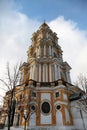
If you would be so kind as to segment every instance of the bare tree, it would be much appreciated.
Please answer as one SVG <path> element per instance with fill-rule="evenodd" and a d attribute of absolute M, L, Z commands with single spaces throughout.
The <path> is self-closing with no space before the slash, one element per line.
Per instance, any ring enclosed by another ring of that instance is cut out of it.
<path fill-rule="evenodd" d="M 80 87 L 84 90 L 85 93 L 87 93 L 87 77 L 82 74 L 79 74 L 78 78 L 77 76 L 77 82 L 76 80 L 75 85 L 79 86 Z"/>
<path fill-rule="evenodd" d="M 17 64 L 14 66 L 13 71 L 10 69 L 9 63 L 7 63 L 7 70 L 6 74 L 7 78 L 6 76 L 7 79 L 6 80 L 0 79 L 0 81 L 9 89 L 7 90 L 11 90 L 18 84 L 19 78 L 19 69 L 21 65 L 21 62 L 19 65 Z M 12 71 L 12 72 L 11 73 L 11 71 Z"/>
<path fill-rule="evenodd" d="M 87 77 L 82 74 L 79 74 L 78 78 L 77 76 L 77 80 L 78 81 L 74 82 L 75 86 L 79 86 L 82 90 L 82 94 L 81 99 L 77 102 L 82 105 L 84 110 L 87 112 Z"/>
<path fill-rule="evenodd" d="M 12 111 L 13 107 L 12 109 L 13 106 L 14 108 L 15 102 L 13 99 L 14 96 L 15 98 L 14 91 L 15 87 L 18 85 L 19 81 L 19 74 L 20 70 L 19 69 L 21 65 L 21 62 L 19 65 L 17 64 L 14 66 L 13 71 L 10 69 L 9 63 L 7 63 L 7 74 L 6 72 L 7 79 L 6 80 L 0 79 L 0 80 L 4 85 L 5 86 L 7 87 L 9 94 L 10 92 L 10 97 L 8 101 L 7 100 L 8 104 L 8 130 L 10 130 L 10 125 L 13 125 L 11 124 L 12 122 L 11 118 L 13 117 L 11 117 L 12 113 L 13 109 Z"/>

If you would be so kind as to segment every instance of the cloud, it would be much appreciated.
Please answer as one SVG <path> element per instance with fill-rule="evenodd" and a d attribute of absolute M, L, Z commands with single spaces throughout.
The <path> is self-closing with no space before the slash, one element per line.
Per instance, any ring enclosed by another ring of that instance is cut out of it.
<path fill-rule="evenodd" d="M 26 52 L 28 48 L 28 47 L 31 43 L 31 42 L 30 38 L 33 32 L 35 31 L 39 24 L 40 23 L 36 20 L 29 19 L 26 15 L 17 11 L 16 11 L 10 7 L 14 4 L 12 2 L 8 3 L 8 0 L 5 2 L 6 1 L 1 1 L 0 6 L 1 8 L 2 6 L 2 10 L 0 14 L 0 53 L 1 61 L 5 63 L 5 62 L 10 61 L 12 62 L 17 60 L 17 61 L 23 57 L 25 58 L 26 56 Z"/>
<path fill-rule="evenodd" d="M 30 39 L 32 34 L 37 28 L 40 24 L 37 20 L 29 19 L 31 18 L 27 17 L 28 16 L 22 13 L 17 9 L 16 10 L 14 1 L 6 0 L 1 0 L 0 3 L 0 10 L 1 8 L 0 15 L 0 78 L 4 78 L 5 80 L 6 76 L 5 74 L 6 72 L 6 63 L 9 61 L 11 65 L 11 69 L 18 61 L 26 61 L 27 57 L 27 53 L 26 53 L 31 43 L 31 41 Z M 1 83 L 0 85 L 1 87 Z"/>
<path fill-rule="evenodd" d="M 87 54 L 87 31 L 81 30 L 78 28 L 77 22 L 76 24 L 74 21 L 69 20 L 65 20 L 63 16 L 60 16 L 49 23 L 50 27 L 58 34 L 59 40 L 59 45 L 63 48 L 61 49 L 65 52 L 63 52 L 63 56 L 64 60 L 68 61 L 68 62 L 71 66 L 72 68 L 71 73 L 71 77 L 74 82 L 76 80 L 78 75 L 81 73 L 86 76 L 87 74 L 87 62 L 86 58 Z"/>

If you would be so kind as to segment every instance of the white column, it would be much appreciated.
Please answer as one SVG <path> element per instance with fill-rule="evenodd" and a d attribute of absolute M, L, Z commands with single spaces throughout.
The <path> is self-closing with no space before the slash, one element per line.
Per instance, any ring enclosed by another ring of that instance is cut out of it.
<path fill-rule="evenodd" d="M 53 55 L 53 45 L 52 47 L 52 57 Z"/>
<path fill-rule="evenodd" d="M 46 64 L 46 82 L 48 82 L 48 64 Z"/>
<path fill-rule="evenodd" d="M 32 66 L 32 78 L 34 81 L 34 66 Z"/>
<path fill-rule="evenodd" d="M 39 81 L 39 64 L 37 64 L 36 67 L 36 81 Z"/>
<path fill-rule="evenodd" d="M 58 66 L 58 73 L 57 71 L 58 75 L 58 79 L 61 79 L 60 68 L 60 66 Z"/>
<path fill-rule="evenodd" d="M 50 63 L 49 68 L 49 70 L 50 82 L 52 82 L 52 67 Z"/>
<path fill-rule="evenodd" d="M 42 31 L 40 37 L 41 35 L 41 40 L 43 38 L 43 34 Z"/>
<path fill-rule="evenodd" d="M 37 56 L 39 56 L 39 46 L 37 49 L 37 54 L 38 52 Z"/>
<path fill-rule="evenodd" d="M 44 57 L 46 57 L 46 45 L 44 45 Z"/>
<path fill-rule="evenodd" d="M 38 77 L 37 79 L 38 76 L 37 75 L 38 72 L 37 71 L 37 65 L 36 63 L 35 75 L 35 79 L 37 82 Z"/>
<path fill-rule="evenodd" d="M 55 80 L 58 80 L 57 72 L 58 74 L 57 69 L 57 65 L 55 63 Z"/>
<path fill-rule="evenodd" d="M 45 64 L 43 64 L 43 82 L 45 82 Z"/>
<path fill-rule="evenodd" d="M 71 83 L 70 71 L 69 73 L 68 71 L 69 79 L 69 83 Z"/>
<path fill-rule="evenodd" d="M 36 48 L 36 55 L 38 58 L 38 48 Z"/>
<path fill-rule="evenodd" d="M 39 45 L 39 56 L 41 56 L 41 47 Z"/>
<path fill-rule="evenodd" d="M 52 67 L 52 81 L 55 81 L 55 69 L 54 64 L 50 67 Z"/>
<path fill-rule="evenodd" d="M 36 65 L 35 63 L 33 67 L 34 75 L 34 80 L 36 80 Z"/>
<path fill-rule="evenodd" d="M 24 81 L 24 72 L 22 72 L 21 75 L 21 83 L 25 82 Z"/>
<path fill-rule="evenodd" d="M 67 70 L 66 75 L 67 82 L 71 83 L 70 72 L 68 71 Z"/>
<path fill-rule="evenodd" d="M 49 36 L 48 31 L 46 34 L 46 38 L 50 37 Z"/>
<path fill-rule="evenodd" d="M 41 54 L 39 53 L 41 53 L 41 49 L 39 45 L 38 52 L 38 56 L 39 58 Z"/>
<path fill-rule="evenodd" d="M 32 79 L 32 66 L 30 69 L 30 79 Z"/>
<path fill-rule="evenodd" d="M 37 64 L 36 65 L 35 75 L 35 79 L 37 82 L 38 78 L 38 76 L 37 73 L 38 75 Z"/>
<path fill-rule="evenodd" d="M 51 46 L 49 46 L 49 56 L 51 56 Z"/>
<path fill-rule="evenodd" d="M 39 64 L 39 82 L 41 82 L 41 64 Z"/>

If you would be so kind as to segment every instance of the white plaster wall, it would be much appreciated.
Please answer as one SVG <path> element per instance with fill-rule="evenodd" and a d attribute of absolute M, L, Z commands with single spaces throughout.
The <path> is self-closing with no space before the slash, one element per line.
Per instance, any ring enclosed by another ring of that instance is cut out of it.
<path fill-rule="evenodd" d="M 86 130 L 87 130 L 87 113 L 84 113 L 84 111 L 81 111 L 82 112 L 82 116 L 81 116 L 81 113 L 79 112 L 78 113 L 80 113 L 80 115 L 79 118 L 74 119 L 74 123 L 75 123 L 76 128 L 79 128 L 80 130 L 82 130 L 82 129 L 85 130 L 86 127 Z M 84 114 L 83 113 L 84 113 Z M 86 117 L 85 117 L 86 116 Z M 79 124 L 79 125 L 78 125 Z"/>
<path fill-rule="evenodd" d="M 23 116 L 22 119 L 22 123 L 25 123 L 25 120 Z"/>
<path fill-rule="evenodd" d="M 41 120 L 40 118 L 41 124 L 52 124 L 52 115 L 51 114 L 49 115 L 45 115 L 41 114 Z"/>
<path fill-rule="evenodd" d="M 36 127 L 29 127 L 29 130 L 73 130 L 77 130 L 73 128 L 75 127 L 71 126 L 38 126 Z"/>
<path fill-rule="evenodd" d="M 51 98 L 50 93 L 42 93 L 41 96 L 41 100 L 42 100 L 46 99 L 50 101 Z"/>
<path fill-rule="evenodd" d="M 83 120 L 85 125 L 86 130 L 87 128 L 87 113 L 83 111 L 82 110 L 82 114 L 84 118 Z"/>
<path fill-rule="evenodd" d="M 18 116 L 16 115 L 14 116 L 14 120 L 13 124 L 16 125 L 18 120 Z"/>
<path fill-rule="evenodd" d="M 67 95 L 63 93 L 63 96 L 64 100 L 67 100 Z"/>
<path fill-rule="evenodd" d="M 87 129 L 87 118 L 84 119 L 85 128 Z"/>
<path fill-rule="evenodd" d="M 51 130 L 78 130 L 76 129 L 72 126 L 60 126 L 58 127 L 54 127 L 56 128 Z"/>
<path fill-rule="evenodd" d="M 56 123 L 58 127 L 61 126 L 63 126 L 62 115 L 61 111 L 57 111 L 56 114 Z"/>
<path fill-rule="evenodd" d="M 36 126 L 36 113 L 33 113 L 30 117 L 29 127 L 30 126 Z"/>
<path fill-rule="evenodd" d="M 8 117 L 6 115 L 5 125 L 9 124 L 8 123 Z"/>
<path fill-rule="evenodd" d="M 52 114 L 51 113 L 48 115 L 41 114 L 40 121 L 41 124 L 52 124 Z M 42 93 L 41 96 L 41 101 L 42 101 L 45 100 L 43 101 L 48 100 L 50 103 L 51 97 L 50 93 Z M 50 109 L 51 109 L 51 108 L 50 107 Z"/>
<path fill-rule="evenodd" d="M 71 103 L 71 111 L 72 111 L 72 116 L 73 116 L 74 126 L 75 126 L 75 128 L 80 130 L 84 130 L 85 129 L 86 130 L 87 129 L 87 113 L 84 112 L 84 111 L 81 110 L 83 118 L 82 120 L 81 113 L 80 113 L 80 107 L 77 104 L 76 102 L 73 102 Z M 84 128 L 84 127 L 86 127 Z M 85 125 L 85 126 L 84 126 Z M 85 129 L 86 128 L 86 129 Z"/>
<path fill-rule="evenodd" d="M 82 120 L 80 119 L 74 119 L 74 124 L 75 128 L 80 130 L 84 130 L 83 123 L 82 125 Z"/>
<path fill-rule="evenodd" d="M 65 108 L 65 115 L 67 124 L 69 121 L 70 123 L 70 117 L 69 112 L 67 108 Z"/>

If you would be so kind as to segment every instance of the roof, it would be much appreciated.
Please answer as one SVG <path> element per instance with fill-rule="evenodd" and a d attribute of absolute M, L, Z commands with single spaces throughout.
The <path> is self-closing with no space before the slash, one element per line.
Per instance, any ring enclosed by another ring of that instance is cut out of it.
<path fill-rule="evenodd" d="M 77 100 L 81 98 L 82 94 L 81 92 L 77 92 L 73 94 L 69 97 L 70 101 L 72 101 Z"/>

